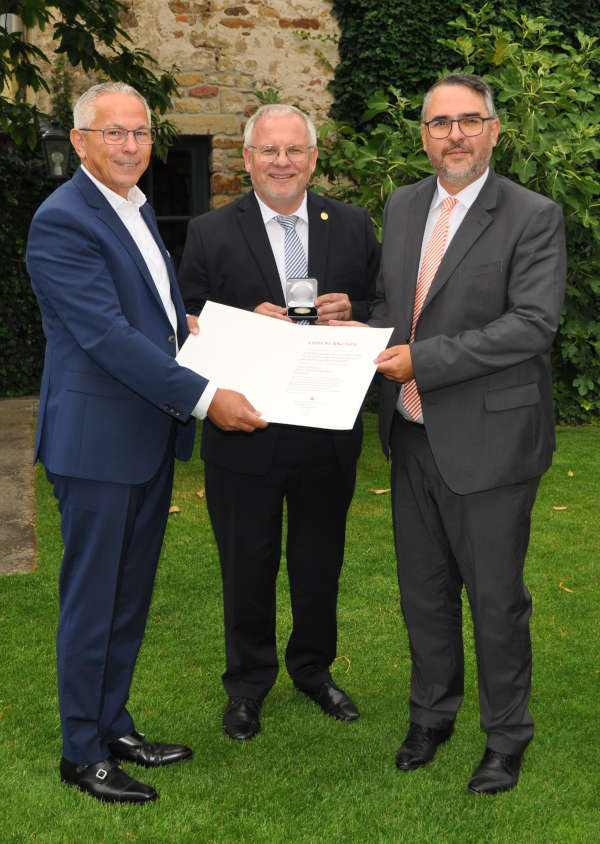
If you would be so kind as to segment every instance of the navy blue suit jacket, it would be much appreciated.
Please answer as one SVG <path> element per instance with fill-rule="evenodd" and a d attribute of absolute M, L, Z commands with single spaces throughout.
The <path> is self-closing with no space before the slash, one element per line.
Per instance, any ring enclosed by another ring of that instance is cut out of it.
<path fill-rule="evenodd" d="M 31 224 L 27 249 L 27 265 L 40 307 L 47 342 L 41 394 L 35 454 L 52 473 L 86 479 L 131 484 L 143 483 L 152 478 L 164 458 L 173 423 L 177 419 L 176 456 L 188 460 L 193 448 L 194 422 L 190 415 L 208 381 L 175 362 L 176 345 L 173 330 L 145 262 L 124 224 L 99 190 L 80 167 L 71 180 L 57 189 L 38 209 Z M 171 294 L 177 313 L 179 346 L 187 335 L 187 322 L 171 261 L 159 234 L 151 207 L 143 205 L 141 212 L 160 248 L 170 273 Z"/>

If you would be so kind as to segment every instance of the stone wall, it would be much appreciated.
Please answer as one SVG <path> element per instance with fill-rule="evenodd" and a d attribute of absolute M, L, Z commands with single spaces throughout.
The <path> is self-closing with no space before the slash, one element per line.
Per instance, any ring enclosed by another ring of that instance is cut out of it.
<path fill-rule="evenodd" d="M 339 31 L 328 0 L 273 0 L 269 3 L 251 0 L 235 5 L 236 0 L 132 0 L 122 22 L 136 46 L 149 50 L 163 68 L 178 67 L 179 95 L 170 118 L 182 134 L 210 135 L 211 139 L 211 205 L 218 208 L 242 192 L 243 162 L 240 151 L 242 134 L 246 119 L 258 102 L 255 92 L 272 88 L 278 91 L 281 102 L 291 102 L 307 110 L 318 124 L 326 117 L 332 99 L 327 88 L 337 56 L 335 41 Z M 75 82 L 76 93 L 87 87 L 94 80 L 81 77 Z M 309 39 L 300 38 L 299 31 L 310 33 Z M 38 42 L 44 46 L 42 34 Z"/>

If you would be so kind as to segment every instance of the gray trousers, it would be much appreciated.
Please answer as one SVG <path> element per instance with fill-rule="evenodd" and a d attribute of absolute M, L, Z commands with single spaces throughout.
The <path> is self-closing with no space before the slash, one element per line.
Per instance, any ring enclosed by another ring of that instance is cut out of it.
<path fill-rule="evenodd" d="M 529 540 L 531 512 L 540 478 L 466 495 L 456 495 L 446 485 L 437 469 L 424 427 L 404 420 L 397 413 L 391 436 L 392 460 L 392 500 L 394 531 L 402 609 L 409 636 L 412 661 L 410 720 L 435 729 L 453 723 L 464 695 L 464 661 L 462 627 L 462 586 L 466 589 L 473 619 L 482 729 L 488 734 L 488 747 L 502 753 L 522 753 L 533 736 L 533 723 L 528 707 L 531 684 L 531 646 L 529 628 L 531 597 L 523 580 L 523 567 Z"/>

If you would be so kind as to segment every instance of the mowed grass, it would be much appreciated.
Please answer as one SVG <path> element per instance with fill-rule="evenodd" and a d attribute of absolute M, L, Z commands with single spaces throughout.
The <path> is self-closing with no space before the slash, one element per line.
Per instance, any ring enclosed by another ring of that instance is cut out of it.
<path fill-rule="evenodd" d="M 42 470 L 37 473 L 38 564 L 33 573 L 0 578 L 0 635 L 3 649 L 0 694 L 0 842 L 87 842 L 474 842 L 594 842 L 600 840 L 599 707 L 600 690 L 598 561 L 600 544 L 600 428 L 560 429 L 554 466 L 543 480 L 536 503 L 526 578 L 533 595 L 534 685 L 531 705 L 537 734 L 527 753 L 518 789 L 492 798 L 467 794 L 466 785 L 486 746 L 480 730 L 470 618 L 465 612 L 467 691 L 452 740 L 440 750 L 434 764 L 416 773 L 397 773 L 393 756 L 407 729 L 409 653 L 399 606 L 392 538 L 389 494 L 371 492 L 389 487 L 389 470 L 378 446 L 375 415 L 365 414 L 365 443 L 348 527 L 347 550 L 339 598 L 339 656 L 333 668 L 336 681 L 354 697 L 363 714 L 355 724 L 336 723 L 295 690 L 283 669 L 262 710 L 263 733 L 247 744 L 230 741 L 222 732 L 221 719 L 225 698 L 220 679 L 224 664 L 220 574 L 204 498 L 201 460 L 178 465 L 173 502 L 181 512 L 171 515 L 146 635 L 134 679 L 130 707 L 138 727 L 154 739 L 189 743 L 197 754 L 191 763 L 151 772 L 130 766 L 128 771 L 156 787 L 162 799 L 147 807 L 104 805 L 59 783 L 60 733 L 56 699 L 54 642 L 57 614 L 57 581 L 61 551 L 58 512 Z M 284 561 L 278 585 L 278 633 L 282 654 L 291 626 Z"/>

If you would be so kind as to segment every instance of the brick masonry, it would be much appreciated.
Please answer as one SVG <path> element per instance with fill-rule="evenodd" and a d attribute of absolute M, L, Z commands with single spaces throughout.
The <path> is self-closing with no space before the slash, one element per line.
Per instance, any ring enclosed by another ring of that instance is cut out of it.
<path fill-rule="evenodd" d="M 318 125 L 326 116 L 332 100 L 327 85 L 332 76 L 331 66 L 337 62 L 337 45 L 327 38 L 340 34 L 328 0 L 273 0 L 269 3 L 251 0 L 236 5 L 234 0 L 130 0 L 129 9 L 121 21 L 137 47 L 148 49 L 163 68 L 178 67 L 179 94 L 169 117 L 182 134 L 210 135 L 211 139 L 211 205 L 218 208 L 242 193 L 243 164 L 240 151 L 243 129 L 248 116 L 259 102 L 255 93 L 272 88 L 279 92 L 280 101 L 293 103 L 308 111 Z M 79 75 L 75 83 L 76 94 L 95 80 Z M 38 34 L 37 42 L 44 48 L 44 34 Z M 298 31 L 308 32 L 312 38 L 302 39 Z"/>

